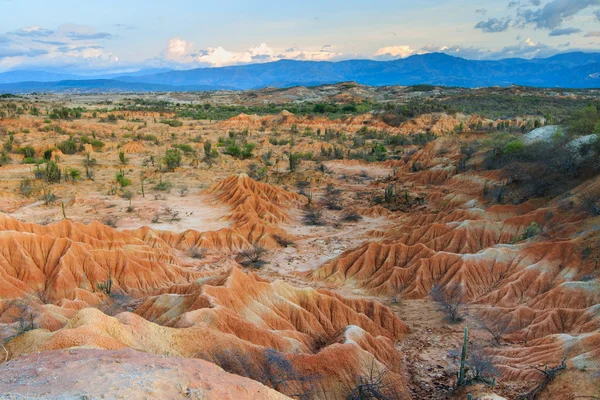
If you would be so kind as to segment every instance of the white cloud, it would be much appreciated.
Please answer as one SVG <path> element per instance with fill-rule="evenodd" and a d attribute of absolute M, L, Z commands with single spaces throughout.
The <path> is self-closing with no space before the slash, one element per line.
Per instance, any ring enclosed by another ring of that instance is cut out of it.
<path fill-rule="evenodd" d="M 415 54 L 415 50 L 410 47 L 411 46 L 405 45 L 399 45 L 397 46 L 391 46 L 380 48 L 373 54 L 374 57 L 381 58 L 404 58 L 409 56 Z"/>
<path fill-rule="evenodd" d="M 175 37 L 170 39 L 167 45 L 167 49 L 163 53 L 163 57 L 168 60 L 173 61 L 178 61 L 185 58 L 189 56 L 193 46 L 193 43 L 189 43 L 179 37 Z"/>
<path fill-rule="evenodd" d="M 343 54 L 331 50 L 331 46 L 324 46 L 319 50 L 302 50 L 293 48 L 285 50 L 277 50 L 272 48 L 265 43 L 249 48 L 244 51 L 230 51 L 221 46 L 198 50 L 194 49 L 193 43 L 185 41 L 178 36 L 169 40 L 167 47 L 162 54 L 162 60 L 169 62 L 173 62 L 183 67 L 188 67 L 191 65 L 203 65 L 217 67 L 254 63 L 272 62 L 285 59 L 306 60 L 322 61 L 329 60 L 336 57 L 340 57 Z"/>

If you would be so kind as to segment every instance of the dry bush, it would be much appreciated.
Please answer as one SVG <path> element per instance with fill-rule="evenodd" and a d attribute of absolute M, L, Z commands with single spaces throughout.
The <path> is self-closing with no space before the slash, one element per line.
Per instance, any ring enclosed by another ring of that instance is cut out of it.
<path fill-rule="evenodd" d="M 303 221 L 305 225 L 317 226 L 321 226 L 325 224 L 322 220 L 322 211 L 319 210 L 314 208 L 309 208 L 303 217 Z"/>
<path fill-rule="evenodd" d="M 205 258 L 208 251 L 206 248 L 193 247 L 190 253 L 190 256 L 195 259 L 203 259 Z"/>
<path fill-rule="evenodd" d="M 263 246 L 254 245 L 251 249 L 243 250 L 237 254 L 244 259 L 243 264 L 246 265 L 252 265 L 256 267 L 260 267 L 265 263 L 262 259 L 267 252 L 267 251 Z"/>
<path fill-rule="evenodd" d="M 497 313 L 492 316 L 488 314 L 481 314 L 474 317 L 477 324 L 481 329 L 487 331 L 492 337 L 496 345 L 500 345 L 503 336 L 517 331 L 521 328 L 513 324 L 512 317 L 510 314 L 501 313 Z"/>
<path fill-rule="evenodd" d="M 430 295 L 433 301 L 437 304 L 440 311 L 444 312 L 448 320 L 453 323 L 462 321 L 464 317 L 464 305 L 465 307 L 463 288 L 461 284 L 451 284 L 449 285 L 441 286 L 435 285 L 431 290 Z"/>
<path fill-rule="evenodd" d="M 370 365 L 367 369 L 365 374 L 356 377 L 356 385 L 348 398 L 350 400 L 377 399 L 378 400 L 400 400 L 401 398 L 396 389 L 397 384 L 389 379 L 389 369 L 385 368 L 378 368 L 376 364 L 375 358 L 373 358 Z"/>
<path fill-rule="evenodd" d="M 278 244 L 279 245 L 283 247 L 294 246 L 295 244 L 291 239 L 278 235 L 273 235 L 273 238 Z"/>

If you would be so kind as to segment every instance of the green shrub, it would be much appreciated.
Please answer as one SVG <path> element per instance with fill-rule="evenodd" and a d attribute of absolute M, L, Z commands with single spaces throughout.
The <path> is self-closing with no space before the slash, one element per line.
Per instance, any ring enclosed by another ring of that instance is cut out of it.
<path fill-rule="evenodd" d="M 176 149 L 168 149 L 163 160 L 165 164 L 169 170 L 173 171 L 178 167 L 181 165 L 182 156 L 180 151 Z"/>
<path fill-rule="evenodd" d="M 166 124 L 170 126 L 171 127 L 179 127 L 183 126 L 183 122 L 179 120 L 161 120 L 160 123 Z"/>
<path fill-rule="evenodd" d="M 57 163 L 55 162 L 51 161 L 46 164 L 45 174 L 45 178 L 48 183 L 55 183 L 60 182 L 61 178 L 61 172 L 59 167 Z"/>
<path fill-rule="evenodd" d="M 195 149 L 190 145 L 188 144 L 175 144 L 177 145 L 173 145 L 173 147 L 178 149 L 182 151 L 187 154 L 195 153 Z"/>
<path fill-rule="evenodd" d="M 63 154 L 72 155 L 77 153 L 77 143 L 71 138 L 67 140 L 60 143 L 57 147 Z"/>
<path fill-rule="evenodd" d="M 522 142 L 518 141 L 511 141 L 505 145 L 504 150 L 503 149 L 504 154 L 509 156 L 512 155 L 516 154 L 521 153 L 525 150 L 525 146 Z"/>

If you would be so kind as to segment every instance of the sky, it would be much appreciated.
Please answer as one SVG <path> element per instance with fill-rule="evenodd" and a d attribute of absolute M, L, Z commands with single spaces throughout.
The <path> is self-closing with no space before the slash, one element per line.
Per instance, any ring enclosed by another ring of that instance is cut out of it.
<path fill-rule="evenodd" d="M 55 71 L 86 74 L 132 71 L 151 68 L 189 69 L 274 61 L 285 59 L 328 61 L 355 59 L 389 60 L 437 51 L 469 59 L 534 58 L 570 51 L 600 51 L 600 0 L 360 0 L 280 1 L 224 0 L 214 1 L 192 0 L 77 0 L 0 0 L 0 72 L 21 69 Z"/>

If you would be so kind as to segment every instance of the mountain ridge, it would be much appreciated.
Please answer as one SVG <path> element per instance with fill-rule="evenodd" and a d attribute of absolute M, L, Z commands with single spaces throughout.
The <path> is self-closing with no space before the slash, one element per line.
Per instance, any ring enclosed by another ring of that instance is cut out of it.
<path fill-rule="evenodd" d="M 338 61 L 316 61 L 282 60 L 267 63 L 240 65 L 212 68 L 205 67 L 186 70 L 170 70 L 144 75 L 143 71 L 121 75 L 111 74 L 106 79 L 83 77 L 65 80 L 58 73 L 55 81 L 50 81 L 52 73 L 48 73 L 48 79 L 42 82 L 34 79 L 19 81 L 5 82 L 7 74 L 19 77 L 19 70 L 0 74 L 0 91 L 24 93 L 28 91 L 101 90 L 107 86 L 116 91 L 138 90 L 143 91 L 184 91 L 232 89 L 237 90 L 257 89 L 271 86 L 282 87 L 330 84 L 347 81 L 374 86 L 429 84 L 441 86 L 481 87 L 518 85 L 523 86 L 573 88 L 600 88 L 600 53 L 571 52 L 544 58 L 525 59 L 511 58 L 496 60 L 470 60 L 442 53 L 430 53 L 387 61 L 361 59 Z"/>

